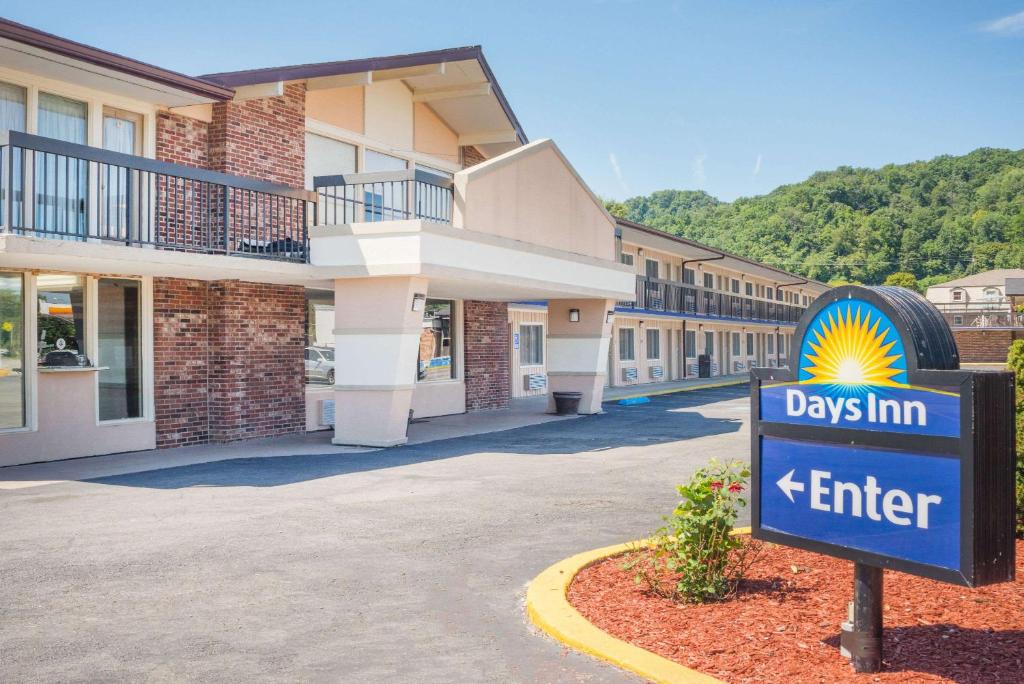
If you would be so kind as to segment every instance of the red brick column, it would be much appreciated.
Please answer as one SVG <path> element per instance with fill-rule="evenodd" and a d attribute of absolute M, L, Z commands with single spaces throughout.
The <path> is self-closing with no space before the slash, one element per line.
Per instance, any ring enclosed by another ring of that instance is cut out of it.
<path fill-rule="evenodd" d="M 159 111 L 156 117 L 156 159 L 197 168 L 209 168 L 209 126 L 206 122 L 167 111 Z"/>
<path fill-rule="evenodd" d="M 464 333 L 466 405 L 468 411 L 504 408 L 508 408 L 511 394 L 509 349 L 510 345 L 507 303 L 499 302 L 468 301 L 464 301 Z"/>
<path fill-rule="evenodd" d="M 954 329 L 954 336 L 958 349 L 961 362 L 987 362 L 998 363 L 1006 361 L 1009 347 L 1014 339 L 1024 338 L 1024 331 L 1017 332 L 1010 330 L 992 330 L 980 328 L 978 329 Z"/>
<path fill-rule="evenodd" d="M 209 346 L 208 315 L 208 291 L 207 282 L 165 278 L 155 278 L 154 284 L 154 388 L 157 447 L 162 448 L 209 442 L 208 379 Z"/>
<path fill-rule="evenodd" d="M 300 432 L 305 428 L 304 357 L 304 323 L 305 303 L 303 287 L 216 280 L 210 284 L 210 365 L 209 369 L 211 440 L 219 442 Z"/>

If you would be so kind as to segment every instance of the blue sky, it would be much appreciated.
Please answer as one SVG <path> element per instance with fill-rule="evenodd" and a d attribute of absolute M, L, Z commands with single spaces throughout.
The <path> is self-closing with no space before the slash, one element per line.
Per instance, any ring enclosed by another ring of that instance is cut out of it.
<path fill-rule="evenodd" d="M 480 44 L 530 138 L 553 137 L 597 193 L 618 199 L 666 188 L 703 189 L 723 199 L 759 194 L 837 165 L 873 166 L 967 152 L 979 146 L 1024 148 L 1024 2 L 822 0 L 802 2 L 666 2 L 634 0 L 476 2 L 224 2 L 179 0 L 169 3 L 50 0 L 7 7 L 9 19 L 189 74 L 296 63 L 354 58 Z"/>

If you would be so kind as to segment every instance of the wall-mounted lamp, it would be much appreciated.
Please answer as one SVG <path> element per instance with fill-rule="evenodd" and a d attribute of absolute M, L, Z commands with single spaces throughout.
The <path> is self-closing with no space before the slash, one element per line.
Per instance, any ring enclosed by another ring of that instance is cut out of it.
<path fill-rule="evenodd" d="M 703 324 L 698 324 L 698 330 L 701 331 L 703 330 Z"/>
<path fill-rule="evenodd" d="M 606 323 L 611 323 L 613 322 L 615 313 L 614 310 L 608 310 L 606 314 Z"/>
<path fill-rule="evenodd" d="M 426 295 L 421 293 L 415 293 L 413 297 L 412 304 L 412 311 L 423 311 L 425 307 Z"/>
<path fill-rule="evenodd" d="M 637 251 L 638 256 L 643 256 L 644 252 L 643 248 L 638 248 Z"/>
<path fill-rule="evenodd" d="M 638 324 L 640 329 L 643 329 L 645 324 L 646 323 L 642 320 L 640 320 Z"/>
<path fill-rule="evenodd" d="M 569 309 L 569 322 L 580 322 L 580 310 L 575 308 Z"/>

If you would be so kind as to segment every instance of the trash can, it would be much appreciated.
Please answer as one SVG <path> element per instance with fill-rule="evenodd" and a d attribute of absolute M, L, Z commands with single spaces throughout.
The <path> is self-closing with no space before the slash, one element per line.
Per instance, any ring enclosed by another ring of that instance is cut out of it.
<path fill-rule="evenodd" d="M 557 415 L 574 415 L 578 413 L 579 405 L 582 398 L 582 393 L 578 392 L 554 392 L 553 395 Z"/>

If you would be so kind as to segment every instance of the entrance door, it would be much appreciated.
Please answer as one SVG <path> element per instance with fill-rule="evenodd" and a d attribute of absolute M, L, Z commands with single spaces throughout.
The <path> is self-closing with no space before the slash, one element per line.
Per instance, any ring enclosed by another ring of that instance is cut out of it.
<path fill-rule="evenodd" d="M 103 164 L 99 166 L 100 199 L 98 208 L 99 214 L 99 233 L 100 237 L 127 240 L 131 235 L 131 221 L 134 214 L 133 207 L 139 195 L 135 187 L 137 180 L 128 168 Z M 141 117 L 136 114 L 108 108 L 104 110 L 103 121 L 103 148 L 110 151 L 133 155 L 141 155 Z"/>

